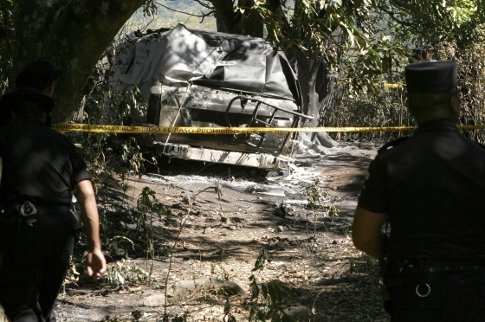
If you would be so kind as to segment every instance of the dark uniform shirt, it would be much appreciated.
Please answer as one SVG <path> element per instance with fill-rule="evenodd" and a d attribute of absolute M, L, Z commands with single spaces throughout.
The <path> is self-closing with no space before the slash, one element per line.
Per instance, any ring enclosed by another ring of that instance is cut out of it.
<path fill-rule="evenodd" d="M 69 206 L 72 202 L 72 190 L 77 183 L 91 178 L 86 169 L 86 165 L 75 146 L 63 135 L 42 124 L 34 122 L 6 125 L 0 129 L 0 156 L 3 161 L 3 168 L 0 186 L 0 197 L 4 201 L 14 197 L 20 193 L 28 195 L 35 204 L 43 206 Z"/>
<path fill-rule="evenodd" d="M 444 119 L 430 121 L 423 124 L 411 138 L 401 141 L 393 147 L 379 153 L 370 165 L 368 174 L 358 204 L 361 208 L 378 213 L 385 213 L 388 217 L 391 228 L 389 247 L 390 256 L 397 258 L 406 258 L 415 257 L 452 260 L 485 258 L 485 148 L 461 134 L 453 122 Z"/>

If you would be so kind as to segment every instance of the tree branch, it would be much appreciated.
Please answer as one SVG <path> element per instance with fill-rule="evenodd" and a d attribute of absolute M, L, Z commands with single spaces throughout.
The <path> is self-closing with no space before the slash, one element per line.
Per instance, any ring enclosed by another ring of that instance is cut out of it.
<path fill-rule="evenodd" d="M 183 11 L 171 8 L 167 6 L 160 3 L 158 3 L 158 5 L 164 8 L 173 12 L 181 13 L 182 14 L 191 16 L 195 17 L 204 18 L 211 15 L 213 13 L 211 12 L 210 12 L 206 14 L 202 13 L 201 15 L 190 13 Z"/>

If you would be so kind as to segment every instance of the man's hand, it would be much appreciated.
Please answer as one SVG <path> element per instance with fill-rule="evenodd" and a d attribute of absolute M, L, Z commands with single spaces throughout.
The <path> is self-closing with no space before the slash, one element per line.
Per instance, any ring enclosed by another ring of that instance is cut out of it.
<path fill-rule="evenodd" d="M 93 276 L 93 280 L 97 280 L 102 277 L 102 275 L 106 272 L 107 268 L 107 266 L 105 258 L 101 250 L 96 250 L 88 253 L 87 258 L 87 271 L 89 276 Z"/>
<path fill-rule="evenodd" d="M 99 279 L 103 275 L 107 268 L 106 261 L 104 256 L 101 250 L 101 246 L 99 230 L 99 216 L 95 196 L 94 189 L 90 180 L 84 180 L 77 183 L 76 188 L 76 196 L 80 205 L 81 211 L 81 217 L 87 237 L 88 246 L 87 267 L 88 276 L 92 276 L 95 280 Z"/>
<path fill-rule="evenodd" d="M 381 231 L 381 229 L 385 220 L 386 216 L 385 214 L 377 213 L 366 210 L 360 207 L 357 207 L 354 218 L 352 233 L 353 242 L 356 248 L 375 258 L 380 259 L 382 252 L 382 243 L 384 235 Z"/>

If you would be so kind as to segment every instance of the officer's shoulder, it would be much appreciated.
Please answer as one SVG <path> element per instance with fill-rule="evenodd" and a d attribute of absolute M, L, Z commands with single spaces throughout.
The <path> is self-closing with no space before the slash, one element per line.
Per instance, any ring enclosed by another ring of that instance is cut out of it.
<path fill-rule="evenodd" d="M 402 137 L 395 140 L 389 142 L 385 144 L 379 149 L 378 148 L 378 153 L 381 153 L 390 149 L 409 139 L 409 137 Z"/>
<path fill-rule="evenodd" d="M 480 147 L 483 149 L 485 149 L 485 145 L 476 141 L 472 141 L 475 143 Z"/>

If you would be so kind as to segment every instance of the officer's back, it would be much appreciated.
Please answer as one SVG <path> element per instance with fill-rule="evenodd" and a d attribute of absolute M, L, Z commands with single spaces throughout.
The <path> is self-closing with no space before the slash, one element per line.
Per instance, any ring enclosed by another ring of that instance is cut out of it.
<path fill-rule="evenodd" d="M 392 142 L 383 147 L 369 166 L 369 172 L 359 199 L 352 230 L 354 245 L 359 249 L 380 260 L 385 291 L 384 304 L 393 321 L 485 321 L 485 219 L 482 202 L 485 198 L 485 150 L 482 145 L 472 141 L 461 134 L 456 126 L 460 114 L 456 63 L 451 61 L 436 61 L 411 64 L 405 68 L 409 110 L 418 124 L 418 129 L 412 137 Z M 390 237 L 385 236 L 382 229 L 387 219 L 390 224 Z"/>

